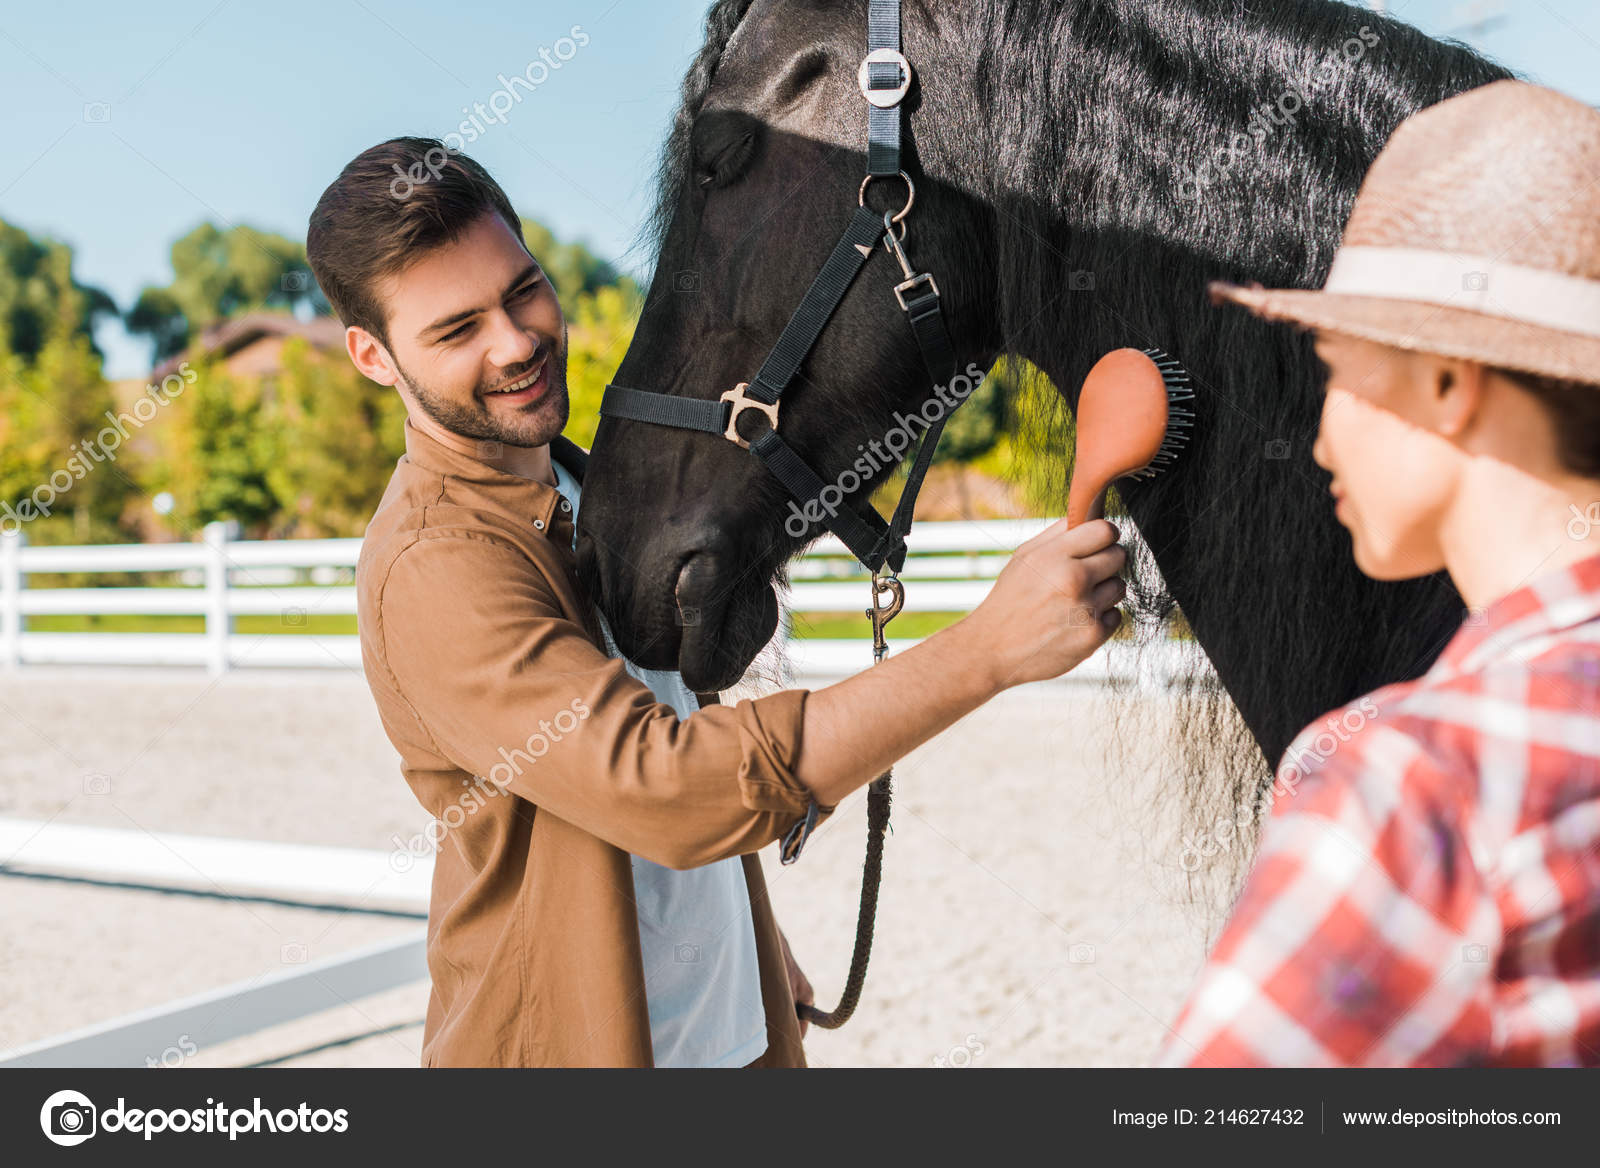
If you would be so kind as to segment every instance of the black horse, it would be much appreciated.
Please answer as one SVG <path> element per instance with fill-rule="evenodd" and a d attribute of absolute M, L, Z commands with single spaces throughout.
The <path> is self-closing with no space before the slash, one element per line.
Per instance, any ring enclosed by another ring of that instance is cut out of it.
<path fill-rule="evenodd" d="M 917 199 L 906 244 L 919 268 L 936 274 L 962 367 L 1014 353 L 1041 369 L 1068 401 L 1097 357 L 1120 346 L 1165 348 L 1189 369 L 1198 392 L 1195 436 L 1172 471 L 1122 488 L 1123 500 L 1160 569 L 1144 582 L 1143 613 L 1161 615 L 1176 601 L 1266 759 L 1275 761 L 1306 723 L 1379 684 L 1422 673 L 1462 619 L 1461 599 L 1443 576 L 1400 584 L 1372 583 L 1357 572 L 1311 451 L 1325 375 L 1306 336 L 1209 304 L 1205 287 L 1216 278 L 1286 287 L 1320 287 L 1363 174 L 1395 126 L 1413 111 L 1509 74 L 1469 51 L 1353 5 L 1308 0 L 929 0 L 905 5 L 904 50 L 916 69 L 906 144 Z M 865 30 L 865 0 L 721 0 L 713 6 L 664 157 L 655 279 L 617 382 L 710 400 L 754 373 L 854 209 L 865 166 L 865 108 L 856 80 Z M 712 436 L 605 418 L 597 434 L 579 530 L 579 569 L 625 652 L 648 667 L 676 667 L 700 691 L 733 684 L 775 629 L 774 579 L 817 531 L 787 532 L 788 495 L 749 453 Z M 826 481 L 930 392 L 918 353 L 890 292 L 898 268 L 878 248 L 784 399 L 780 432 Z M 883 181 L 884 205 L 900 206 L 902 184 Z"/>

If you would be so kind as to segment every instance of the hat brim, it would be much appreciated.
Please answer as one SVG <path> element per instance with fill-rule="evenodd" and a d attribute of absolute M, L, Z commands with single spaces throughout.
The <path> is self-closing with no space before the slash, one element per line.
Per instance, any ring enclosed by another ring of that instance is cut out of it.
<path fill-rule="evenodd" d="M 1547 377 L 1593 385 L 1600 382 L 1600 339 L 1556 330 L 1470 310 L 1426 303 L 1302 290 L 1282 290 L 1215 282 L 1209 286 L 1213 303 L 1233 302 L 1268 320 L 1296 324 L 1309 329 L 1331 331 L 1406 350 L 1435 354 Z"/>

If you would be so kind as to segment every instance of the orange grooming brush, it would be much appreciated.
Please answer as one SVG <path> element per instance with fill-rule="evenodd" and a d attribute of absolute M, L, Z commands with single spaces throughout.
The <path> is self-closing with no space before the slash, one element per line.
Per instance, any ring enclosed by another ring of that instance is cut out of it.
<path fill-rule="evenodd" d="M 1080 394 L 1076 415 L 1076 457 L 1069 490 L 1068 523 L 1073 527 L 1104 514 L 1105 493 L 1114 480 L 1123 477 L 1152 477 L 1170 466 L 1187 442 L 1194 423 L 1194 391 L 1189 376 L 1180 364 L 1159 350 L 1120 349 L 1106 355 L 1091 369 Z"/>

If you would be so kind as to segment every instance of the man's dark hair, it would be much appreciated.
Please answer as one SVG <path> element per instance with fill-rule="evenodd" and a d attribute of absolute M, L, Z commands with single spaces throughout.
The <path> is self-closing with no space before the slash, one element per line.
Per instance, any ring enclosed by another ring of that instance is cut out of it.
<path fill-rule="evenodd" d="M 436 247 L 453 242 L 486 212 L 496 211 L 521 240 L 520 221 L 503 190 L 480 164 L 431 138 L 399 137 L 375 145 L 355 157 L 323 193 L 310 217 L 306 248 L 308 261 L 317 281 L 343 324 L 363 328 L 388 346 L 386 310 L 374 288 Z"/>

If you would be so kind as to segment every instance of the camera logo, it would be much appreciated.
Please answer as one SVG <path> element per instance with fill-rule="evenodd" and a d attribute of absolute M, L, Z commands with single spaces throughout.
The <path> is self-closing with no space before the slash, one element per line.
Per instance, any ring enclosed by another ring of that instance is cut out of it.
<path fill-rule="evenodd" d="M 58 1146 L 75 1146 L 96 1135 L 96 1108 L 86 1096 L 74 1090 L 61 1090 L 48 1097 L 41 1108 L 40 1123 L 45 1136 Z"/>

